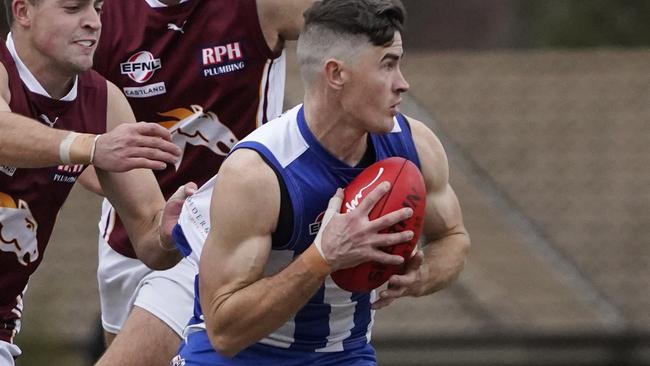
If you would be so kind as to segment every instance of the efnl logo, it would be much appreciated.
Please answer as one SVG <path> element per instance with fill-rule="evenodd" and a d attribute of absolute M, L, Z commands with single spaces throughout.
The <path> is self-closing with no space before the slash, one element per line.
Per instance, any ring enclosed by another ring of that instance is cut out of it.
<path fill-rule="evenodd" d="M 130 76 L 128 77 L 139 83 L 145 83 L 152 77 L 156 70 L 161 69 L 161 62 L 159 58 L 154 58 L 153 54 L 148 51 L 140 51 L 131 56 L 126 62 L 120 64 L 120 68 L 121 74 Z"/>

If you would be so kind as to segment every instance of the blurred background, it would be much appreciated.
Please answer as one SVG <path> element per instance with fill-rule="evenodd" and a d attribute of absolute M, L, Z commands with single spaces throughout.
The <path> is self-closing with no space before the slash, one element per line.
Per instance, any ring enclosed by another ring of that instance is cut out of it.
<path fill-rule="evenodd" d="M 380 365 L 650 365 L 650 96 L 650 0 L 406 0 L 409 13 L 403 71 L 411 86 L 402 111 L 429 124 L 441 139 L 449 155 L 452 183 L 459 197 L 473 245 L 465 271 L 451 287 L 426 298 L 404 299 L 377 313 L 373 337 Z M 59 216 L 58 225 L 42 266 L 33 277 L 25 302 L 23 329 L 17 339 L 24 352 L 17 365 L 90 365 L 101 348 L 99 340 L 99 309 L 95 272 L 97 260 L 96 240 L 99 199 L 77 187 Z M 286 99 L 287 107 L 298 102 L 302 95 L 293 53 L 290 49 Z"/>

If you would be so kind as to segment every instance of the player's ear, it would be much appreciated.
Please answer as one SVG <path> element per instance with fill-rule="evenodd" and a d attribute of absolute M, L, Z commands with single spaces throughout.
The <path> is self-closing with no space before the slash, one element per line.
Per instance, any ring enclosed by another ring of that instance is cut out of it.
<path fill-rule="evenodd" d="M 346 74 L 342 62 L 336 59 L 329 59 L 325 64 L 325 75 L 328 86 L 336 90 L 341 90 L 345 82 Z"/>
<path fill-rule="evenodd" d="M 11 10 L 13 12 L 14 22 L 22 26 L 27 27 L 31 25 L 31 17 L 33 5 L 29 4 L 27 0 L 13 0 Z"/>

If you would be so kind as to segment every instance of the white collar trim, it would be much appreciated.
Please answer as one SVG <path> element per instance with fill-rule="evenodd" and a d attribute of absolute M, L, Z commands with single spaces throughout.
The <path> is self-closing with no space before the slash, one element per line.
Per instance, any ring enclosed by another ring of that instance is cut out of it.
<path fill-rule="evenodd" d="M 42 86 L 19 57 L 15 48 L 15 46 L 11 32 L 7 36 L 6 45 L 16 64 L 19 75 L 22 81 L 28 88 L 31 92 L 48 97 L 49 98 L 54 99 Z M 77 95 L 78 76 L 75 76 L 73 86 L 67 95 L 60 99 L 63 101 L 72 101 L 76 99 Z"/>
<path fill-rule="evenodd" d="M 153 8 L 167 7 L 170 6 L 158 0 L 145 0 L 149 5 L 149 6 Z M 189 1 L 190 0 L 181 0 L 179 4 L 182 3 Z"/>

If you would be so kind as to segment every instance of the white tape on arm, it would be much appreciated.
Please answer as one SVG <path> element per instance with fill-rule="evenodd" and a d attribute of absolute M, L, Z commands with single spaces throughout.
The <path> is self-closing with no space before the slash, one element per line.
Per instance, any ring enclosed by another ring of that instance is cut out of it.
<path fill-rule="evenodd" d="M 90 155 L 90 164 L 93 164 L 94 162 L 95 153 L 96 149 L 97 141 L 101 135 L 99 135 L 99 134 L 95 136 L 93 141 L 91 150 Z"/>
<path fill-rule="evenodd" d="M 64 164 L 72 164 L 71 158 L 71 154 L 70 153 L 72 144 L 76 138 L 80 134 L 75 132 L 69 132 L 61 141 L 59 147 L 59 155 L 60 161 Z"/>

